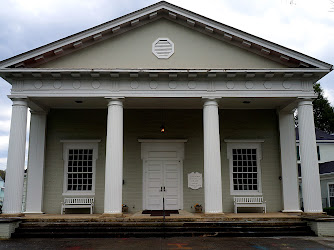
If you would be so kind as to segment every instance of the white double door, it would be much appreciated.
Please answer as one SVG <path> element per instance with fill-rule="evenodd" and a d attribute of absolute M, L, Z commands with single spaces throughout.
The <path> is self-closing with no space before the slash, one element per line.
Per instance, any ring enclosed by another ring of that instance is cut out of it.
<path fill-rule="evenodd" d="M 175 210 L 182 209 L 182 188 L 181 184 L 182 166 L 182 161 L 176 160 L 171 160 L 155 159 L 153 160 L 146 160 L 144 163 L 144 172 L 145 178 L 144 183 L 145 187 L 144 188 L 145 196 L 144 200 L 145 206 L 143 207 L 149 210 L 163 210 L 163 202 L 164 200 L 165 210 Z"/>

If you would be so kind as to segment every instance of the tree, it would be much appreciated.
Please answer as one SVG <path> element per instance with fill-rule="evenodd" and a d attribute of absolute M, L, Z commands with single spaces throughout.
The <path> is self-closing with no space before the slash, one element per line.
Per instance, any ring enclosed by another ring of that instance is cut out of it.
<path fill-rule="evenodd" d="M 320 83 L 316 83 L 313 87 L 316 94 L 317 94 L 317 98 L 313 101 L 313 105 L 314 117 L 315 127 L 330 134 L 334 132 L 334 111 L 328 100 L 323 94 L 323 90 L 320 85 Z"/>
<path fill-rule="evenodd" d="M 5 170 L 0 170 L 0 176 L 5 182 L 5 177 L 6 173 Z"/>

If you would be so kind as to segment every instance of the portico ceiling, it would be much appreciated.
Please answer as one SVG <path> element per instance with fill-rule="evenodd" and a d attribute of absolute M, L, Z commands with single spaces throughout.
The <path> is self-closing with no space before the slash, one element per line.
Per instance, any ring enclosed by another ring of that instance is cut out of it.
<path fill-rule="evenodd" d="M 125 109 L 202 109 L 203 105 L 203 98 L 126 98 L 123 100 Z M 295 102 L 297 98 L 219 98 L 220 109 L 281 109 Z M 30 98 L 31 101 L 36 104 L 47 109 L 106 109 L 107 107 L 108 99 L 102 98 L 54 98 L 47 97 L 43 98 Z"/>

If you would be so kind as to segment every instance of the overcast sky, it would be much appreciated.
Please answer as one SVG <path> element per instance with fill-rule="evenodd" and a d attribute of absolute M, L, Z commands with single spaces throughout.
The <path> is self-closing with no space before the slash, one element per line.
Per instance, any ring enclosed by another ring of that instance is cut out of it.
<path fill-rule="evenodd" d="M 170 0 L 169 2 L 194 12 L 255 35 L 303 53 L 334 65 L 334 0 L 217 0 Z M 42 0 L 0 0 L 0 61 L 75 33 L 108 21 L 157 2 L 152 0 Z M 0 169 L 5 169 L 6 164 L 11 112 L 11 101 L 6 97 L 10 92 L 10 85 L 0 78 Z M 334 105 L 334 72 L 319 80 L 330 102 Z"/>

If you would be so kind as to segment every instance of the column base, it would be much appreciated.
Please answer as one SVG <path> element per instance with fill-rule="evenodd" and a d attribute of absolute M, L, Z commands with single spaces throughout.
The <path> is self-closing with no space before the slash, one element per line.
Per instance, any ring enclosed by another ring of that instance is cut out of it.
<path fill-rule="evenodd" d="M 27 212 L 23 212 L 23 214 L 28 215 L 39 215 L 46 214 L 43 212 L 39 212 L 35 211 L 37 212 L 30 211 L 32 212 L 29 211 Z"/>
<path fill-rule="evenodd" d="M 301 210 L 282 210 L 283 213 L 303 213 L 303 211 Z"/>

